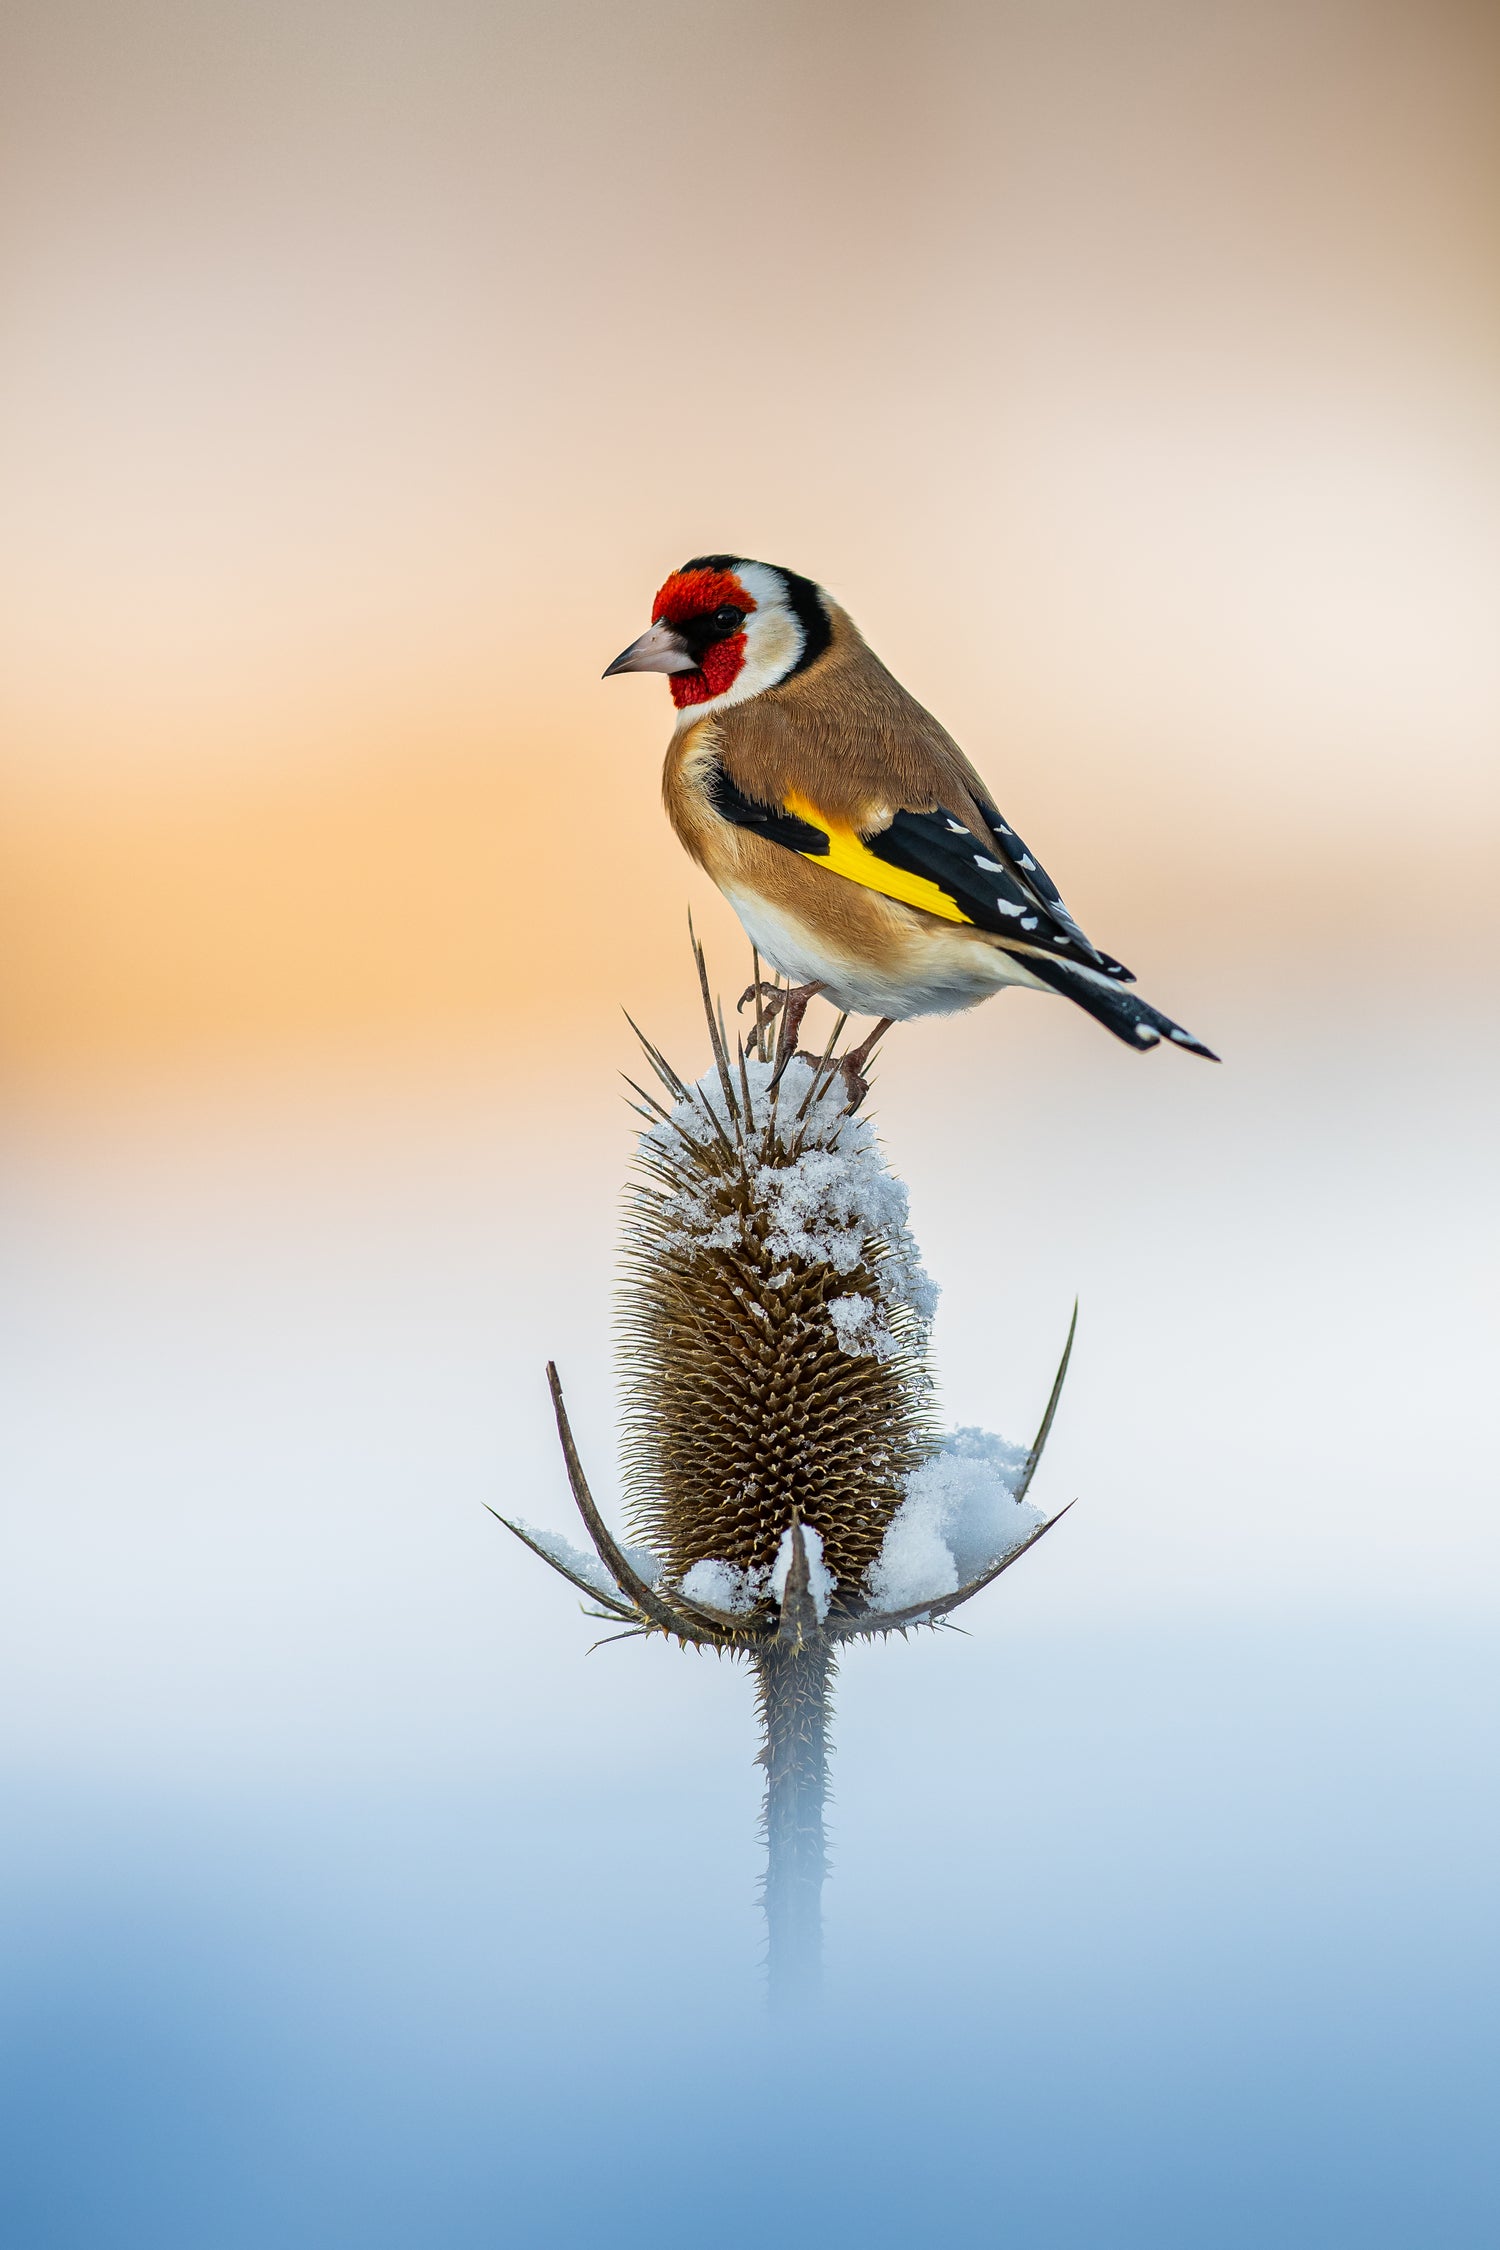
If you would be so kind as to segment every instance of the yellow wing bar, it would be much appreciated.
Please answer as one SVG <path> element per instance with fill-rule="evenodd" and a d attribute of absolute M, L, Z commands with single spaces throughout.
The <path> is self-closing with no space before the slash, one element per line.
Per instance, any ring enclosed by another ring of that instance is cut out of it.
<path fill-rule="evenodd" d="M 829 848 L 826 854 L 801 853 L 812 862 L 884 895 L 958 923 L 972 924 L 972 920 L 938 884 L 927 878 L 890 865 L 871 852 L 851 827 L 831 819 L 798 793 L 792 792 L 785 797 L 785 810 L 829 835 Z"/>

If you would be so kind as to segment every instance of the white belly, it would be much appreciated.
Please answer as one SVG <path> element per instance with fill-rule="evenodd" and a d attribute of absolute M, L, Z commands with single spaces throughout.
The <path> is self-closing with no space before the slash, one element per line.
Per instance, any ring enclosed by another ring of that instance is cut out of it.
<path fill-rule="evenodd" d="M 1049 991 L 1015 956 L 989 944 L 972 928 L 926 916 L 911 915 L 911 935 L 898 967 L 852 960 L 844 953 L 834 954 L 804 922 L 768 905 L 758 897 L 725 889 L 725 893 L 760 955 L 794 984 L 819 983 L 834 1006 L 852 1014 L 889 1017 L 898 1021 L 921 1015 L 959 1012 L 984 1000 L 1009 983 Z"/>

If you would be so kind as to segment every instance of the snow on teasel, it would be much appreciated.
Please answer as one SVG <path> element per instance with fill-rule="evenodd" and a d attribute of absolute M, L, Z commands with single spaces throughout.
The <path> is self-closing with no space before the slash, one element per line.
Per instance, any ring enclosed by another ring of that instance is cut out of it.
<path fill-rule="evenodd" d="M 605 1596 L 618 1596 L 620 1590 L 616 1581 L 596 1554 L 585 1552 L 560 1533 L 517 1516 L 512 1522 L 531 1546 L 595 1592 Z M 661 1561 L 649 1548 L 632 1544 L 622 1550 L 637 1575 L 648 1585 L 654 1585 L 661 1575 Z"/>
<path fill-rule="evenodd" d="M 686 1145 L 708 1161 L 662 1198 L 663 1241 L 682 1252 L 744 1249 L 758 1232 L 774 1278 L 799 1266 L 826 1266 L 836 1275 L 851 1276 L 865 1264 L 872 1244 L 879 1244 L 875 1289 L 830 1297 L 825 1304 L 842 1351 L 890 1358 L 902 1347 L 886 1316 L 897 1307 L 909 1309 L 926 1328 L 935 1312 L 938 1291 L 923 1269 L 908 1227 L 908 1191 L 886 1164 L 870 1122 L 850 1112 L 841 1078 L 828 1078 L 809 1057 L 794 1056 L 773 1091 L 774 1065 L 747 1057 L 741 1106 L 748 1122 L 741 1178 L 726 1178 L 711 1159 L 738 1121 L 729 1113 L 717 1070 L 706 1074 L 665 1120 L 641 1134 L 642 1153 L 673 1163 Z"/>
<path fill-rule="evenodd" d="M 962 1427 L 945 1437 L 939 1451 L 906 1476 L 906 1496 L 886 1530 L 879 1557 L 867 1575 L 867 1587 L 876 1609 L 887 1613 L 951 1594 L 1022 1546 L 1044 1524 L 1043 1512 L 1015 1491 L 1028 1469 L 1028 1451 L 974 1427 Z"/>
<path fill-rule="evenodd" d="M 682 1577 L 681 1591 L 691 1601 L 733 1616 L 748 1616 L 769 1597 L 779 1606 L 783 1603 L 792 1563 L 792 1534 L 789 1526 L 782 1536 L 775 1562 L 768 1568 L 741 1569 L 716 1557 L 696 1564 Z M 822 1537 L 811 1524 L 801 1527 L 809 1570 L 809 1589 L 820 1624 L 827 1619 L 836 1582 L 824 1562 Z"/>

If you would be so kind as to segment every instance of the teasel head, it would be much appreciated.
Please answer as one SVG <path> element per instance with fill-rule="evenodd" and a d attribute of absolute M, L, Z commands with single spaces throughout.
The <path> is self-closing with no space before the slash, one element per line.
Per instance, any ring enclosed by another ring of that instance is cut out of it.
<path fill-rule="evenodd" d="M 633 1532 L 661 1558 L 665 1585 L 752 1638 L 776 1629 L 794 1522 L 802 1527 L 819 1611 L 846 1622 L 867 1605 L 865 1585 L 911 1474 L 936 1447 L 926 1343 L 936 1298 L 907 1229 L 906 1191 L 886 1166 L 870 1123 L 854 1110 L 835 1057 L 773 1056 L 765 1030 L 733 1052 L 710 1008 L 715 1067 L 695 1086 L 667 1077 L 665 1102 L 639 1139 L 637 1178 L 628 1194 L 620 1329 L 626 1481 Z"/>

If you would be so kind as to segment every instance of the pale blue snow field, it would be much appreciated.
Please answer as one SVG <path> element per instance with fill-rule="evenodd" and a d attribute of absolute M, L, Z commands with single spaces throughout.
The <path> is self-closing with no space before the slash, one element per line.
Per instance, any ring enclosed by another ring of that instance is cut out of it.
<path fill-rule="evenodd" d="M 628 1135 L 605 1067 L 562 1122 L 541 1085 L 426 1098 L 384 1082 L 230 1098 L 73 1142 L 15 1139 L 6 1186 L 4 2113 L 0 2238 L 15 2250 L 478 2250 L 495 2245 L 1001 2244 L 1053 2250 L 1491 2250 L 1500 2233 L 1493 2127 L 1500 2091 L 1494 1386 L 1493 1023 L 1406 996 L 1263 1010 L 1208 992 L 1175 995 L 1230 1060 L 1130 1059 L 1045 1011 L 900 1034 L 874 1105 L 942 1302 L 935 1339 L 950 1419 L 1027 1437 L 1080 1292 L 1075 1370 L 1035 1498 L 1079 1507 L 948 1633 L 856 1652 L 840 1677 L 826 2017 L 814 2032 L 769 2036 L 761 2014 L 751 1694 L 733 1667 L 639 1642 L 599 1650 L 572 1594 L 493 1524 L 484 1501 L 571 1532 L 539 1363 L 559 1358 L 601 1492 L 611 1493 L 608 1328 L 613 1215 Z"/>

